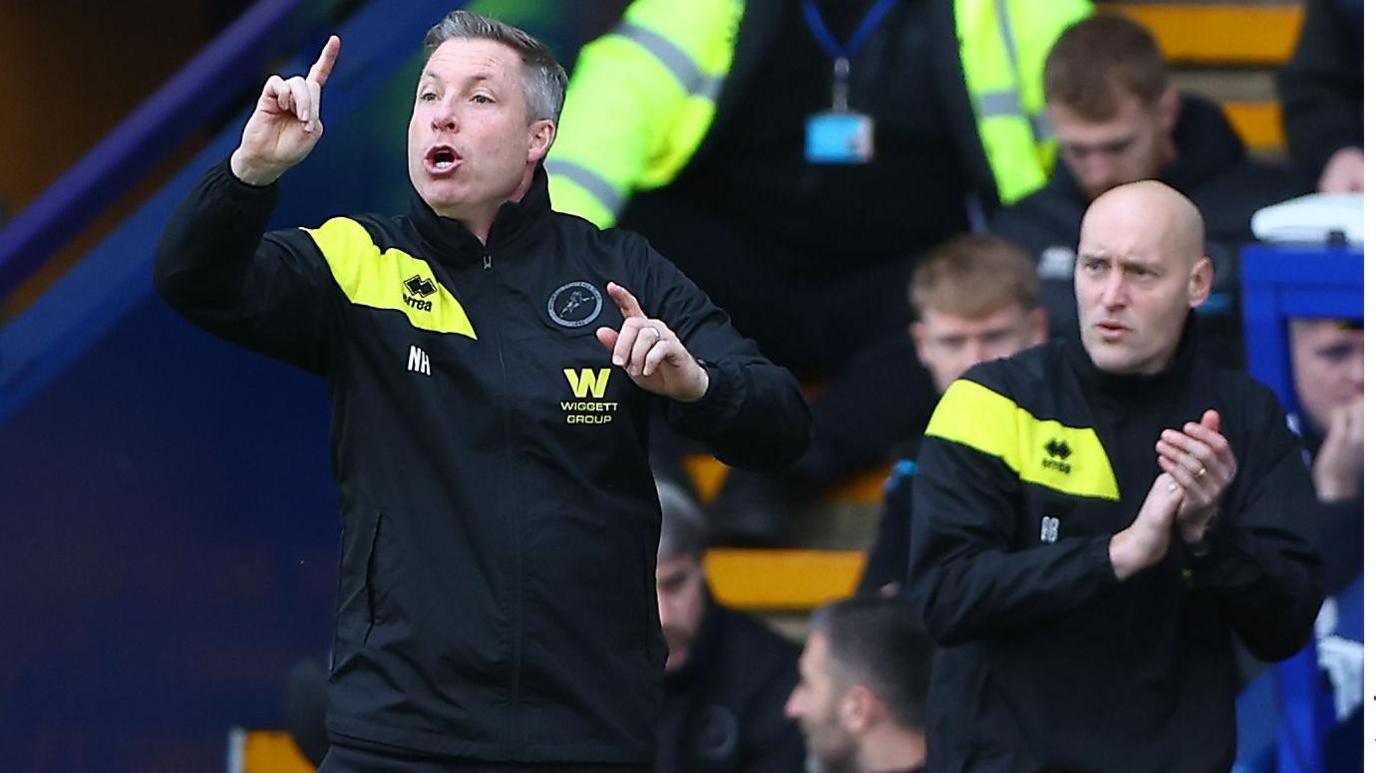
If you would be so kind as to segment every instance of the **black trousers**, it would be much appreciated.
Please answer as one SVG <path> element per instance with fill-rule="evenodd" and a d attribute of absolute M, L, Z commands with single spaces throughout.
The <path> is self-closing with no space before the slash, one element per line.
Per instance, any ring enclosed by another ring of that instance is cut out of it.
<path fill-rule="evenodd" d="M 447 759 L 368 750 L 336 744 L 332 746 L 318 770 L 322 773 L 650 773 L 651 765 L 564 763 L 521 763 Z"/>

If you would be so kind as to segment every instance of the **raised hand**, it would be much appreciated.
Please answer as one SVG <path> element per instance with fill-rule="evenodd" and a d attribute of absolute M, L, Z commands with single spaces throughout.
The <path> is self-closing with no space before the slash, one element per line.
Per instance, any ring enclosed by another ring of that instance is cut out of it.
<path fill-rule="evenodd" d="M 1159 467 L 1172 477 L 1184 494 L 1177 521 L 1186 542 L 1193 543 L 1202 538 L 1207 527 L 1219 511 L 1219 505 L 1225 491 L 1236 475 L 1237 463 L 1227 439 L 1220 433 L 1221 419 L 1217 410 L 1204 411 L 1200 421 L 1185 424 L 1182 431 L 1168 429 L 1163 431 L 1156 445 Z"/>
<path fill-rule="evenodd" d="M 333 68 L 341 46 L 338 36 L 331 36 L 305 77 L 297 76 L 285 80 L 277 75 L 271 76 L 266 82 L 252 114 L 244 129 L 240 145 L 231 156 L 231 170 L 241 181 L 254 185 L 268 185 L 306 157 L 315 146 L 323 132 L 320 116 L 322 90 Z"/>
<path fill-rule="evenodd" d="M 1359 396 L 1354 402 L 1340 406 L 1333 411 L 1329 429 L 1313 461 L 1312 474 L 1318 499 L 1323 502 L 1333 502 L 1354 499 L 1360 496 L 1362 491 L 1363 435 L 1363 399 Z"/>
<path fill-rule="evenodd" d="M 597 339 L 612 353 L 612 364 L 623 368 L 636 384 L 645 390 L 684 402 L 691 402 L 701 398 L 707 392 L 708 373 L 692 356 L 674 332 L 662 320 L 647 318 L 634 294 L 614 283 L 608 283 L 607 291 L 622 313 L 624 321 L 619 332 L 607 326 L 596 330 Z"/>
<path fill-rule="evenodd" d="M 1335 152 L 1325 165 L 1317 185 L 1317 190 L 1322 193 L 1358 193 L 1363 191 L 1364 156 L 1362 148 L 1348 147 Z"/>

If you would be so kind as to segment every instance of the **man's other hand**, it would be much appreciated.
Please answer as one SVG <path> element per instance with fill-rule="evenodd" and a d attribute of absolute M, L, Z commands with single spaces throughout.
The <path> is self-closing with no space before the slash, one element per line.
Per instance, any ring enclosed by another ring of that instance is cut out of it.
<path fill-rule="evenodd" d="M 607 326 L 596 330 L 597 339 L 611 352 L 611 364 L 623 368 L 636 384 L 645 390 L 683 402 L 695 402 L 707 392 L 708 374 L 688 351 L 675 333 L 662 320 L 647 318 L 634 294 L 614 283 L 609 283 L 606 290 L 618 306 L 624 319 L 620 332 Z"/>
<path fill-rule="evenodd" d="M 1172 530 L 1183 496 L 1181 489 L 1170 475 L 1163 473 L 1156 478 L 1132 524 L 1111 538 L 1109 550 L 1112 566 L 1118 578 L 1123 580 L 1158 563 L 1166 555 L 1172 536 Z"/>

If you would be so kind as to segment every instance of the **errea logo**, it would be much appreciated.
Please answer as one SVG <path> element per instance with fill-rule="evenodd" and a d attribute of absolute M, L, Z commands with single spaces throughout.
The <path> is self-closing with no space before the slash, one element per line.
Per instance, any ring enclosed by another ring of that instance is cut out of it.
<path fill-rule="evenodd" d="M 1048 456 L 1041 462 L 1044 468 L 1053 469 L 1066 474 L 1070 473 L 1071 467 L 1067 460 L 1072 453 L 1068 444 L 1063 440 L 1052 439 L 1045 444 L 1044 449 Z"/>
<path fill-rule="evenodd" d="M 403 295 L 403 301 L 408 305 L 421 311 L 431 311 L 434 303 L 424 298 L 437 292 L 437 288 L 432 280 L 417 274 L 402 282 L 407 294 Z"/>

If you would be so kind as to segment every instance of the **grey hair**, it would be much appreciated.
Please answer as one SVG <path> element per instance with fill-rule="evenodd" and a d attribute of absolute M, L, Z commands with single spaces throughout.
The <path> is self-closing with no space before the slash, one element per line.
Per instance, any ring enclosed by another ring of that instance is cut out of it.
<path fill-rule="evenodd" d="M 452 39 L 470 40 L 475 39 L 498 42 L 516 51 L 524 63 L 523 82 L 524 97 L 529 121 L 550 120 L 557 125 L 563 106 L 568 77 L 548 46 L 523 30 L 495 19 L 463 10 L 455 10 L 448 14 L 428 31 L 424 39 L 423 49 L 427 59 L 445 42 Z"/>
<path fill-rule="evenodd" d="M 705 519 L 698 505 L 682 487 L 666 481 L 655 481 L 663 516 L 657 556 L 661 559 L 685 555 L 701 556 L 705 549 L 707 529 Z"/>

